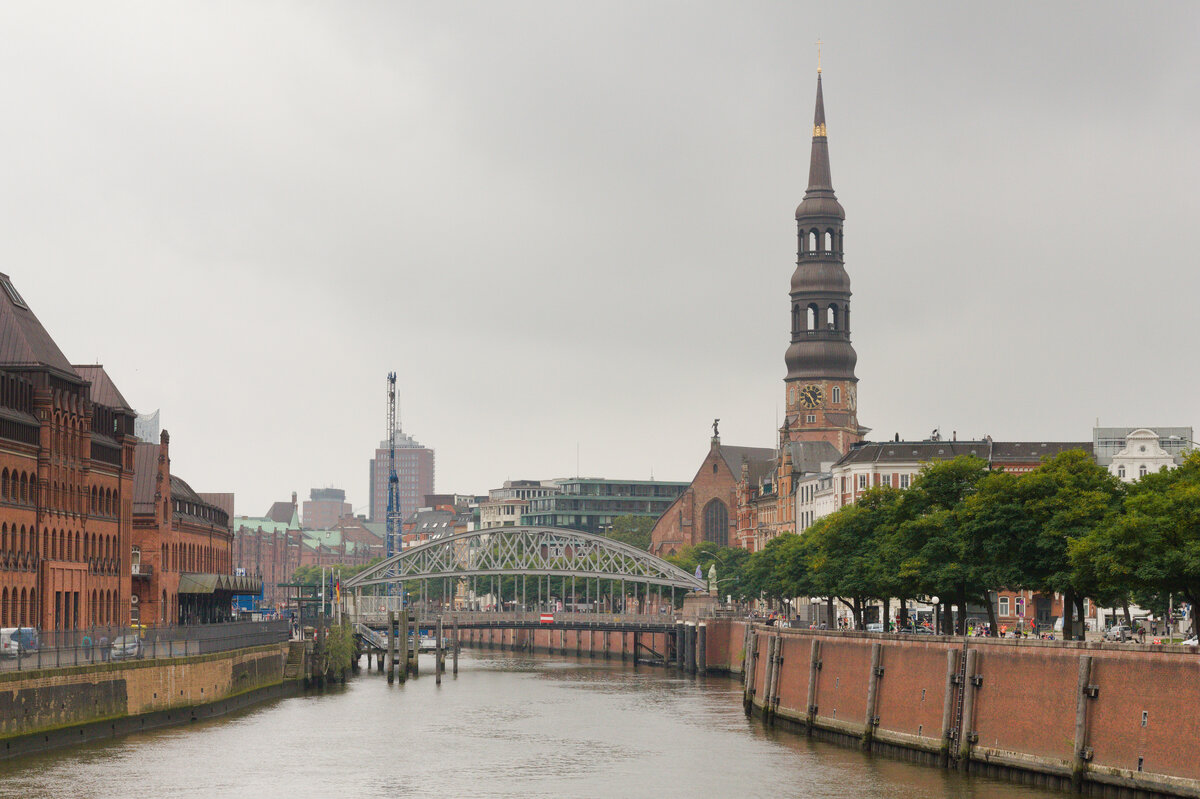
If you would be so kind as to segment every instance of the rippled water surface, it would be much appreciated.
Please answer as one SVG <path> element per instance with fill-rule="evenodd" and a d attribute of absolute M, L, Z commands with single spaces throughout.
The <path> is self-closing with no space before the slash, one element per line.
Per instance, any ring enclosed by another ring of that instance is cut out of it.
<path fill-rule="evenodd" d="M 457 678 L 447 674 L 438 687 L 428 667 L 419 679 L 389 687 L 382 675 L 364 672 L 345 689 L 275 702 L 219 719 L 13 761 L 0 761 L 0 797 L 43 799 L 67 797 L 346 797 L 350 799 L 373 797 L 783 797 L 869 799 L 1063 797 L 1052 793 L 879 758 L 781 731 L 768 731 L 742 714 L 740 686 L 724 678 L 681 678 L 666 670 L 610 662 L 464 652 Z"/>

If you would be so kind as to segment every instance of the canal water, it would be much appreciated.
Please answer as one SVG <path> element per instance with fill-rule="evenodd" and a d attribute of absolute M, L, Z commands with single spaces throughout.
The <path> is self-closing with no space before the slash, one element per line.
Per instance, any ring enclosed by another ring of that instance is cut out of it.
<path fill-rule="evenodd" d="M 447 673 L 437 687 L 427 659 L 420 679 L 390 686 L 382 675 L 364 672 L 343 689 L 273 702 L 220 719 L 0 763 L 0 798 L 45 799 L 68 797 L 287 797 L 446 797 L 757 797 L 811 799 L 1002 799 L 1006 797 L 1063 797 L 1054 793 L 871 756 L 783 731 L 769 731 L 743 714 L 739 684 L 723 678 L 682 678 L 667 670 L 594 660 L 464 651 L 457 678 Z"/>

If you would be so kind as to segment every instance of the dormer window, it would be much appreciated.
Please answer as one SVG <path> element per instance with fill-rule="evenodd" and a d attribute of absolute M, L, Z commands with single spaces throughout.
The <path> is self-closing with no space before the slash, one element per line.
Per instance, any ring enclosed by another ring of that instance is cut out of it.
<path fill-rule="evenodd" d="M 25 310 L 30 310 L 22 297 L 8 278 L 0 278 L 0 283 L 2 283 L 5 291 L 12 303 L 18 307 Z"/>

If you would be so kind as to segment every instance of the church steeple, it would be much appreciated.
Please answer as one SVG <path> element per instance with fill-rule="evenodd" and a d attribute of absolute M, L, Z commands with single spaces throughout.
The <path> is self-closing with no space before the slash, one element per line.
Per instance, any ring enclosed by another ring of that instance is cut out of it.
<path fill-rule="evenodd" d="M 796 213 L 798 236 L 797 265 L 791 280 L 791 338 L 785 357 L 788 414 L 784 437 L 789 440 L 826 440 L 844 451 L 862 435 L 856 417 L 856 354 L 850 342 L 850 281 L 843 264 L 845 213 L 835 194 L 832 183 L 821 71 L 818 67 L 818 73 L 808 187 Z"/>

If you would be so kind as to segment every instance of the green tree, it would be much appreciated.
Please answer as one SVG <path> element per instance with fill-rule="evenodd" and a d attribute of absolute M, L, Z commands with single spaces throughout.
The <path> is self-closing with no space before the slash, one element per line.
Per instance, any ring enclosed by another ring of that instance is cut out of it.
<path fill-rule="evenodd" d="M 611 527 L 606 535 L 615 540 L 628 544 L 642 550 L 648 550 L 651 543 L 651 532 L 656 521 L 652 518 L 645 516 L 623 515 L 613 519 Z"/>
<path fill-rule="evenodd" d="M 1200 600 L 1200 453 L 1191 453 L 1178 468 L 1148 475 L 1130 486 L 1121 503 L 1120 512 L 1108 515 L 1103 521 L 1070 542 L 1070 558 L 1072 565 L 1095 578 L 1102 589 L 1114 593 L 1132 593 L 1142 600 L 1162 604 L 1163 597 L 1182 597 L 1196 609 Z"/>

